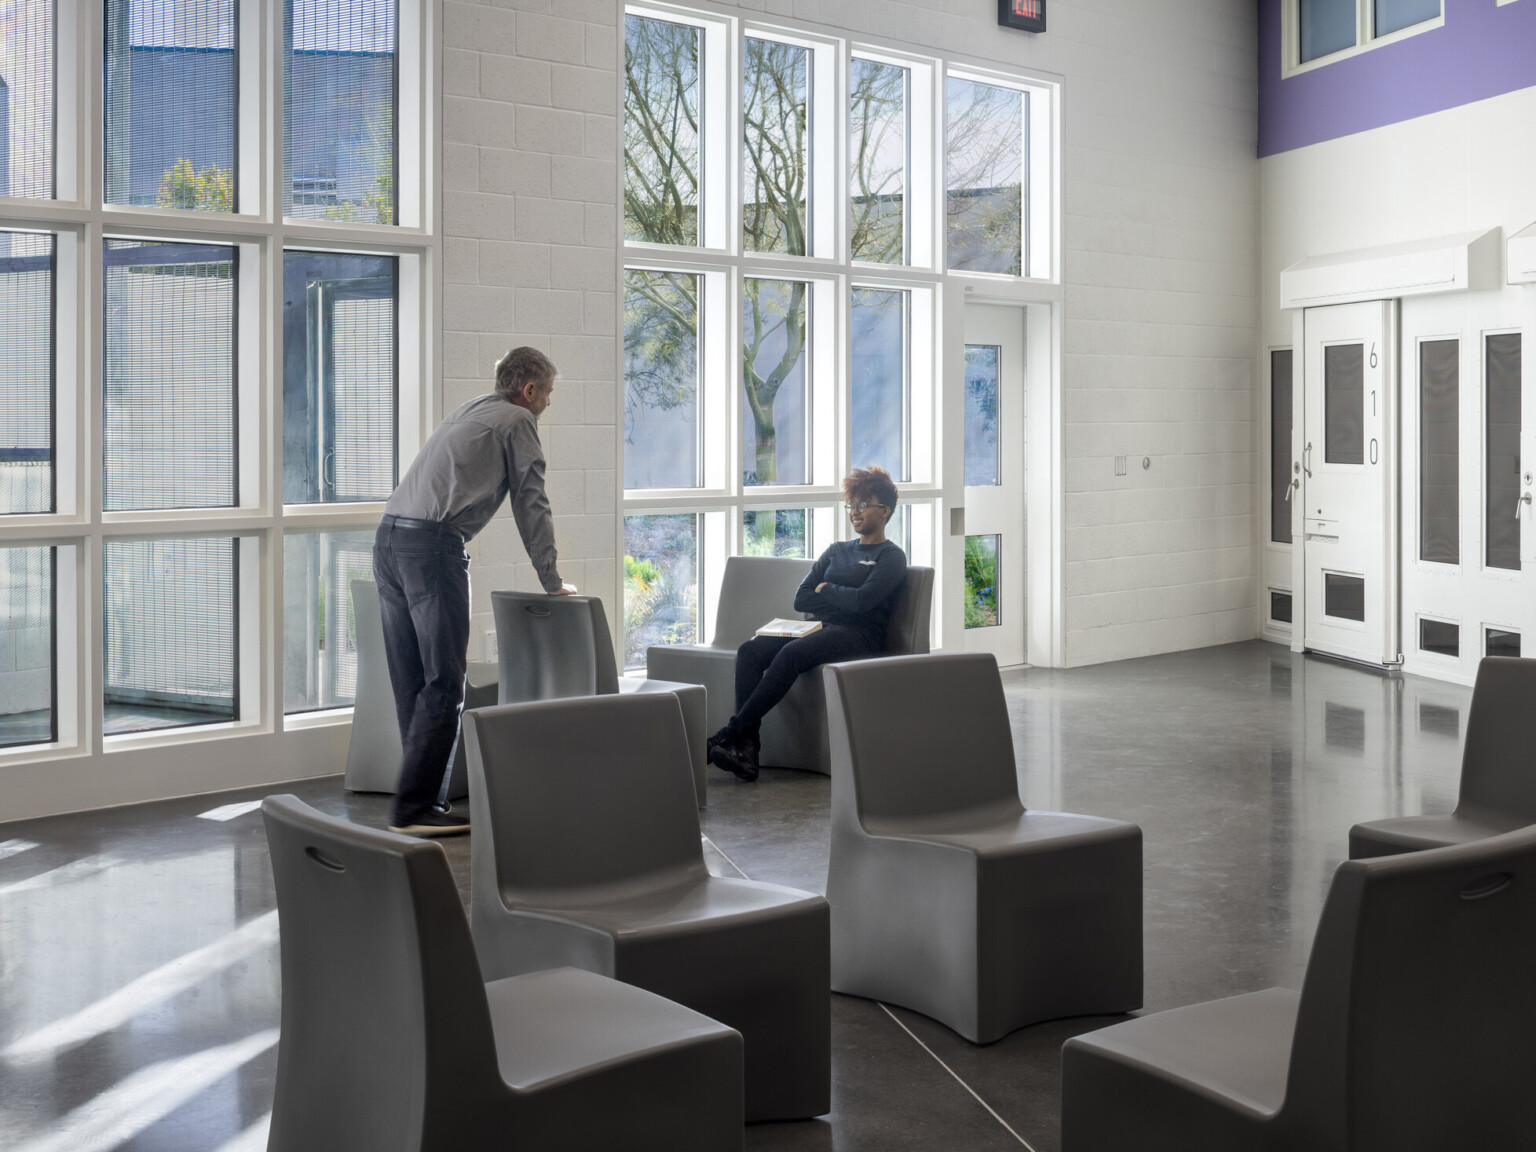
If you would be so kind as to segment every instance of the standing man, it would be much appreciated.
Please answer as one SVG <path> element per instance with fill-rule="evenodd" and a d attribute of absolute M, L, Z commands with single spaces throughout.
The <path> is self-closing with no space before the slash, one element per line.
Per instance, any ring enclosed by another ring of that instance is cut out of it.
<path fill-rule="evenodd" d="M 451 766 L 463 700 L 470 623 L 469 558 L 464 545 L 483 529 L 509 494 L 520 535 L 545 591 L 555 596 L 576 591 L 558 576 L 551 508 L 544 489 L 545 465 L 536 420 L 548 407 L 557 372 L 553 362 L 533 347 L 510 350 L 496 366 L 495 392 L 472 400 L 452 412 L 434 431 L 386 504 L 374 547 L 374 570 L 380 598 L 385 645 L 401 734 L 402 759 L 390 831 L 425 837 L 468 833 L 470 820 L 436 807 L 440 789 Z"/>

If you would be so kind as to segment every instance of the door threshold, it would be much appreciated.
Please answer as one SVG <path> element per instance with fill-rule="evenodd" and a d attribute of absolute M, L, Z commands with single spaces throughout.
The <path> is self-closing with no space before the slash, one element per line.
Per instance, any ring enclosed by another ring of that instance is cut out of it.
<path fill-rule="evenodd" d="M 1389 665 L 1375 663 L 1352 657 L 1335 654 L 1309 648 L 1304 650 L 1304 655 L 1348 666 L 1357 669 L 1376 673 L 1386 678 L 1400 678 L 1402 674 L 1401 664 Z"/>

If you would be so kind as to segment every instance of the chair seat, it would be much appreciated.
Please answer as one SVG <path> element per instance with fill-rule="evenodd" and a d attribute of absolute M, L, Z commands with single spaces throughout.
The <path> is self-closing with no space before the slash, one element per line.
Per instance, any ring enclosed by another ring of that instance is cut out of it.
<path fill-rule="evenodd" d="M 1023 810 L 1011 805 L 1001 808 L 992 806 L 908 820 L 886 819 L 867 822 L 866 830 L 870 835 L 957 848 L 984 857 L 1008 857 L 1058 849 L 1063 840 L 1085 838 L 1108 840 L 1128 835 L 1140 835 L 1136 825 L 1116 820 L 1072 813 Z"/>
<path fill-rule="evenodd" d="M 761 882 L 704 875 L 669 887 L 638 892 L 614 889 L 610 898 L 588 902 L 555 902 L 526 893 L 504 894 L 505 903 L 523 913 L 560 919 L 570 919 L 628 941 L 685 933 L 694 926 L 716 933 L 740 925 L 813 910 L 826 904 L 824 898 L 786 887 Z"/>
<path fill-rule="evenodd" d="M 1220 1103 L 1259 1122 L 1276 1114 L 1283 1103 L 1300 996 L 1293 990 L 1277 988 L 1157 1013 L 1074 1038 L 1066 1046 L 1076 1054 L 1128 1065 L 1142 1074 L 1166 1082 L 1168 1086 Z"/>
<path fill-rule="evenodd" d="M 575 968 L 557 968 L 499 980 L 486 985 L 500 1072 L 504 1081 L 515 1090 L 528 1091 L 594 1067 L 642 1057 L 691 1040 L 732 1035 L 734 1031 L 708 1017 L 650 992 Z"/>
<path fill-rule="evenodd" d="M 1356 859 L 1418 851 L 1472 842 L 1508 832 L 1524 826 L 1528 822 L 1523 816 L 1462 810 L 1445 815 L 1390 818 L 1357 824 L 1349 832 L 1350 858 Z"/>

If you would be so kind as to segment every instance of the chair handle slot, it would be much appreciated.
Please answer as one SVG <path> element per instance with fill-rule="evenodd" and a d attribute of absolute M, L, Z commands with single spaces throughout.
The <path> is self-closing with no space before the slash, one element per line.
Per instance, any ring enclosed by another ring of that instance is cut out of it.
<path fill-rule="evenodd" d="M 344 864 L 313 846 L 305 847 L 305 854 L 312 860 L 324 868 L 337 873 L 342 873 L 347 870 Z"/>
<path fill-rule="evenodd" d="M 532 616 L 541 617 L 548 617 L 552 615 L 550 609 L 527 603 L 524 607 L 525 612 Z"/>
<path fill-rule="evenodd" d="M 1498 872 L 1480 878 L 1469 883 L 1462 888 L 1460 898 L 1465 901 L 1479 900 L 1494 895 L 1508 887 L 1515 877 L 1509 872 Z"/>

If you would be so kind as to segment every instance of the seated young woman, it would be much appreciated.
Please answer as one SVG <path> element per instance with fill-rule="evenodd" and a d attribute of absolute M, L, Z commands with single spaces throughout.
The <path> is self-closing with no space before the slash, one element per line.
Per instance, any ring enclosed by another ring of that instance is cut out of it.
<path fill-rule="evenodd" d="M 735 715 L 707 741 L 710 762 L 747 782 L 759 776 L 760 728 L 764 716 L 784 698 L 800 674 L 824 664 L 874 656 L 882 651 L 895 596 L 904 583 L 908 559 L 900 547 L 886 537 L 885 528 L 897 505 L 898 491 L 888 472 L 878 467 L 854 471 L 843 482 L 847 511 L 857 539 L 834 543 L 822 553 L 795 594 L 794 609 L 822 622 L 822 628 L 801 638 L 756 636 L 738 647 L 735 674 Z"/>

